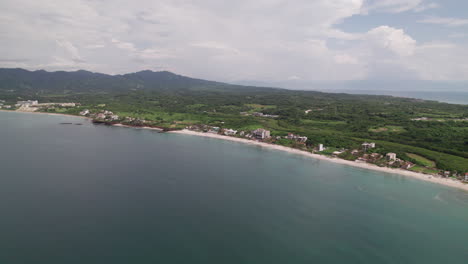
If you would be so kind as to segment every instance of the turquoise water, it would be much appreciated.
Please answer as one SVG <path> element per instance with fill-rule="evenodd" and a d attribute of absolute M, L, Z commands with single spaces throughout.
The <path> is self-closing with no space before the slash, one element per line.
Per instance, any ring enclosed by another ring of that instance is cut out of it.
<path fill-rule="evenodd" d="M 468 263 L 468 192 L 400 176 L 354 168 L 253 146 L 207 138 L 172 134 L 160 134 L 153 131 L 93 125 L 87 121 L 72 117 L 0 112 L 0 263 L 221 263 L 464 263 Z M 61 122 L 83 122 L 82 126 L 58 124 Z"/>

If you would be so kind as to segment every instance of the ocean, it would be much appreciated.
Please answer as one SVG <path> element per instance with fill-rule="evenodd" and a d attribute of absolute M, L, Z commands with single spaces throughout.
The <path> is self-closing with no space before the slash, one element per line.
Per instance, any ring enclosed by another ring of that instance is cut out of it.
<path fill-rule="evenodd" d="M 452 91 L 442 90 L 436 91 L 432 90 L 428 91 L 404 90 L 380 90 L 348 89 L 328 90 L 324 90 L 324 92 L 339 93 L 359 94 L 378 95 L 387 95 L 399 97 L 413 98 L 436 101 L 446 103 L 455 104 L 468 105 L 468 88 L 464 91 Z"/>
<path fill-rule="evenodd" d="M 209 138 L 157 132 L 149 130 L 93 125 L 87 120 L 73 117 L 18 113 L 0 112 L 0 263 L 16 264 L 37 263 L 137 264 L 142 263 L 250 263 L 254 264 L 271 263 L 340 263 L 435 263 L 466 264 L 468 260 L 468 192 L 397 175 L 356 168 L 260 147 Z M 62 122 L 83 123 L 78 125 Z"/>

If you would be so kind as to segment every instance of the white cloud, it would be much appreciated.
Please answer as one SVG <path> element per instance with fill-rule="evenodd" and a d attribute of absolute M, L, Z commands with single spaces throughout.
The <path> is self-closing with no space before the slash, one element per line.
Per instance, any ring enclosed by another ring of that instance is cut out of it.
<path fill-rule="evenodd" d="M 0 67 L 44 68 L 54 70 L 83 68 L 89 70 L 110 73 L 123 73 L 146 69 L 159 70 L 165 69 L 196 77 L 226 81 L 249 79 L 273 81 L 287 79 L 294 75 L 302 80 L 333 80 L 362 79 L 377 76 L 385 77 L 388 72 L 411 74 L 415 78 L 466 78 L 468 74 L 461 59 L 452 60 L 453 53 L 458 52 L 461 58 L 467 53 L 458 46 L 438 47 L 439 60 L 423 60 L 424 54 L 431 57 L 436 44 L 419 43 L 402 29 L 386 26 L 378 26 L 365 32 L 358 33 L 346 31 L 337 26 L 353 16 L 358 16 L 366 12 L 390 12 L 395 13 L 407 11 L 419 12 L 437 7 L 433 2 L 420 0 L 256 0 L 219 1 L 215 0 L 140 0 L 137 4 L 128 0 L 70 0 L 66 1 L 52 0 L 33 1 L 29 0 L 2 0 L 0 7 Z M 458 67 L 454 75 L 444 70 Z M 435 76 L 432 69 L 440 69 L 440 74 Z M 332 44 L 339 41 L 339 47 Z"/>
<path fill-rule="evenodd" d="M 419 23 L 430 24 L 434 24 L 447 26 L 452 27 L 464 26 L 468 25 L 468 19 L 453 18 L 447 17 L 429 17 L 418 21 Z"/>

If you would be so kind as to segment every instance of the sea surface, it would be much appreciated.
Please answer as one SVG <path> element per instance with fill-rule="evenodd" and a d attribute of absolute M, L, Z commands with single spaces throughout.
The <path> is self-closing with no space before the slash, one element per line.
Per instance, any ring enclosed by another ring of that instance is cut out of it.
<path fill-rule="evenodd" d="M 93 125 L 89 121 L 72 117 L 0 112 L 0 263 L 11 264 L 45 263 L 49 264 L 192 263 L 270 264 L 275 263 L 383 264 L 387 263 L 468 264 L 468 192 L 396 175 L 355 168 L 254 146 L 208 138 L 155 132 L 148 130 Z M 65 124 L 60 122 L 84 123 L 83 125 Z"/>
<path fill-rule="evenodd" d="M 341 93 L 358 94 L 381 95 L 387 95 L 399 97 L 413 98 L 436 101 L 447 103 L 454 104 L 468 105 L 468 86 L 467 89 L 463 91 L 462 90 L 454 91 L 441 90 L 437 91 L 426 91 L 404 90 L 387 90 L 377 89 L 373 90 L 355 89 L 347 89 L 327 90 L 324 92 Z"/>

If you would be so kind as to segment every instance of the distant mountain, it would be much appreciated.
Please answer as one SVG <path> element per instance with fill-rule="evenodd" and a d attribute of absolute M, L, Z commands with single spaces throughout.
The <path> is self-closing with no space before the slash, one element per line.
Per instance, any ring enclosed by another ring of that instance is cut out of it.
<path fill-rule="evenodd" d="M 175 90 L 184 89 L 202 89 L 217 87 L 222 88 L 228 86 L 235 86 L 214 82 L 191 78 L 164 71 L 159 72 L 143 71 L 121 75 L 109 75 L 81 70 L 72 72 L 59 71 L 53 72 L 48 72 L 43 70 L 31 71 L 20 69 L 0 69 L 0 90 L 14 90 L 17 92 L 38 92 L 67 91 L 80 92 L 103 91 L 155 90 L 171 89 Z"/>

